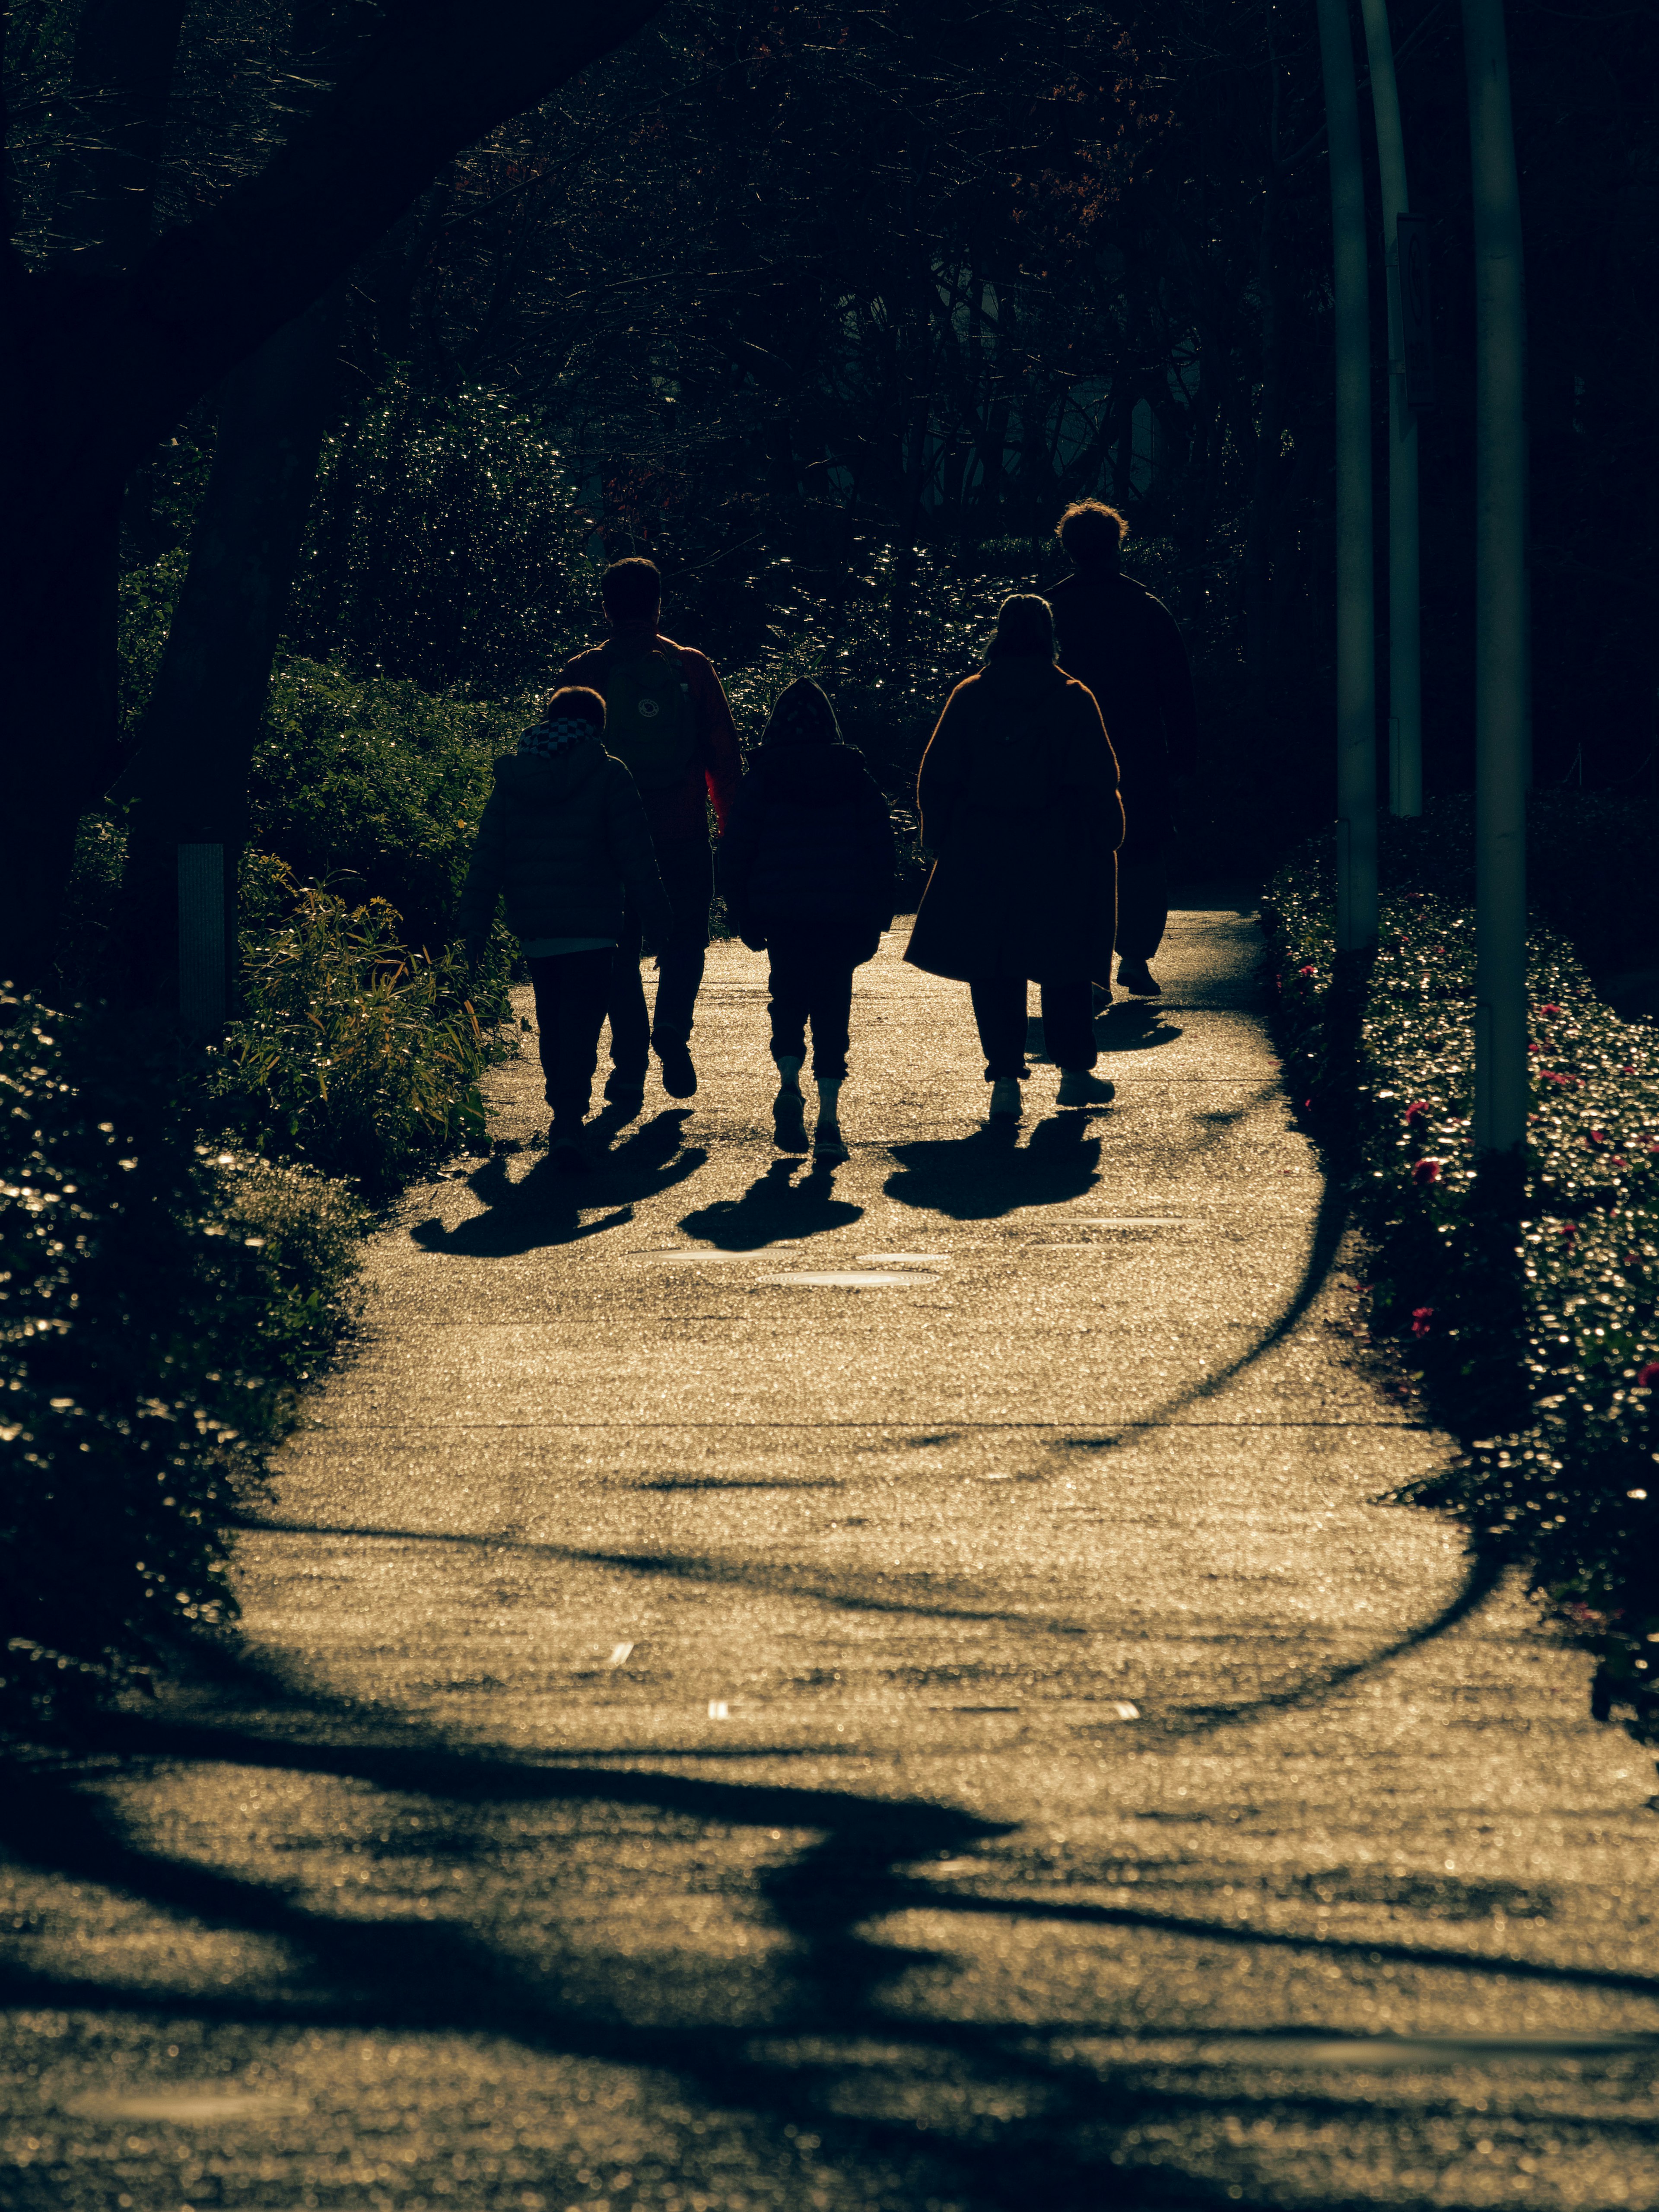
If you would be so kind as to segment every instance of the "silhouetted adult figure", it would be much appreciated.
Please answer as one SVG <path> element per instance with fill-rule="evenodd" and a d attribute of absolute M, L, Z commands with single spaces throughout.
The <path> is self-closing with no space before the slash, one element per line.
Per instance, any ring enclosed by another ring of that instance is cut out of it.
<path fill-rule="evenodd" d="M 1120 570 L 1120 548 L 1127 524 L 1118 511 L 1092 499 L 1067 507 L 1056 532 L 1076 570 L 1050 592 L 1061 667 L 1094 693 L 1118 760 L 1127 831 L 1118 859 L 1117 980 L 1132 994 L 1157 995 L 1161 989 L 1148 964 L 1162 941 L 1168 919 L 1168 847 L 1174 832 L 1174 782 L 1195 774 L 1197 729 L 1195 703 L 1184 643 L 1170 611 L 1148 589 Z M 1110 970 L 1102 969 L 1096 980 L 1109 984 Z"/>
<path fill-rule="evenodd" d="M 653 1046 L 670 1097 L 690 1097 L 698 1086 L 690 1048 L 696 1000 L 703 973 L 714 884 L 708 817 L 709 802 L 721 830 L 742 767 L 731 711 L 716 672 L 706 656 L 660 634 L 661 577 L 654 562 L 632 557 L 611 565 L 601 580 L 601 594 L 611 633 L 601 644 L 573 657 L 559 677 L 560 685 L 587 686 L 600 694 L 606 707 L 605 746 L 629 768 L 643 799 L 661 880 L 673 914 L 672 929 L 657 944 L 659 979 L 653 1019 L 648 1017 L 641 972 L 641 913 L 630 890 L 615 957 L 609 1006 L 612 1069 L 605 1096 L 623 1114 L 638 1113 Z"/>
<path fill-rule="evenodd" d="M 1057 1103 L 1083 1108 L 1109 1102 L 1114 1086 L 1091 1075 L 1096 1062 L 1091 979 L 1109 971 L 1115 920 L 1115 854 L 1124 828 L 1114 752 L 1091 692 L 1056 667 L 1054 623 L 1046 600 L 1018 594 L 1003 601 L 984 670 L 953 690 L 922 759 L 917 789 L 922 840 L 936 854 L 905 957 L 923 970 L 968 981 L 991 1087 L 989 1115 L 1017 1118 L 1022 1110 L 1028 980 L 1040 984 L 1046 1053 L 1062 1069 Z"/>

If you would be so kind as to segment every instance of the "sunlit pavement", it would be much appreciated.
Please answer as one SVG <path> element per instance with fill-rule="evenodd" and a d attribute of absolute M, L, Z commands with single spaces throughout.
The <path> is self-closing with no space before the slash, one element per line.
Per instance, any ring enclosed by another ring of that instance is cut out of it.
<path fill-rule="evenodd" d="M 243 1559 L 245 1663 L 117 1720 L 96 1756 L 38 1767 L 6 1800 L 7 2208 L 465 2208 L 684 2212 L 1097 2212 L 1101 2207 L 1659 2204 L 1659 1982 L 1650 1759 L 1585 1715 L 1585 1662 L 1540 1638 L 1520 1593 L 1473 1580 L 1455 1529 L 1385 1497 L 1447 1447 L 1351 1364 L 1337 1217 L 1280 1091 L 1251 973 L 1261 943 L 1248 917 L 1222 907 L 1177 917 L 1161 1006 L 1102 1018 L 1117 1104 L 1091 1117 L 1053 1112 L 1055 1070 L 1036 1068 L 1018 1136 L 990 1135 L 965 992 L 902 967 L 901 934 L 862 975 L 843 1120 L 853 1158 L 831 1174 L 773 1153 L 762 960 L 715 947 L 695 1041 L 703 1087 L 686 1108 L 653 1091 L 597 1173 L 573 1186 L 532 1149 L 415 1193 L 377 1243 L 367 1340 L 317 1396 Z M 540 1128 L 539 1080 L 528 1056 L 496 1079 L 507 1136 Z"/>

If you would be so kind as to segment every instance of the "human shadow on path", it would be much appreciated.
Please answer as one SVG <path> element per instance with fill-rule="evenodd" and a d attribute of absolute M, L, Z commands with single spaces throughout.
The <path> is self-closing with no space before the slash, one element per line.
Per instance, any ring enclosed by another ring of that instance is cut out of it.
<path fill-rule="evenodd" d="M 1085 1194 L 1095 1183 L 1101 1152 L 1100 1139 L 1090 1133 L 1092 1116 L 1065 1113 L 1037 1123 L 1027 1145 L 1019 1146 L 1016 1123 L 988 1123 L 966 1138 L 921 1140 L 890 1149 L 898 1170 L 884 1186 L 888 1196 L 901 1203 L 961 1220 L 995 1218 L 1023 1208 L 1061 1204 Z"/>
<path fill-rule="evenodd" d="M 1184 1032 L 1180 1025 L 1169 1021 L 1165 1007 L 1149 1002 L 1135 1001 L 1103 1009 L 1094 1018 L 1094 1036 L 1098 1050 L 1118 1052 L 1149 1049 L 1177 1041 Z M 1044 1024 L 1041 1016 L 1030 1016 L 1027 1022 L 1026 1052 L 1028 1059 L 1047 1064 Z"/>
<path fill-rule="evenodd" d="M 773 1161 L 738 1200 L 720 1200 L 683 1217 L 678 1225 L 687 1235 L 729 1251 L 757 1250 L 784 1239 L 802 1238 L 849 1225 L 862 1216 L 863 1207 L 835 1198 L 830 1176 L 820 1170 L 808 1171 L 794 1181 L 797 1170 L 807 1167 L 804 1159 L 788 1158 Z"/>
<path fill-rule="evenodd" d="M 681 1147 L 687 1109 L 661 1112 L 612 1149 L 594 1155 L 591 1172 L 580 1177 L 565 1175 L 544 1154 L 520 1181 L 511 1180 L 507 1158 L 496 1155 L 466 1181 L 487 1210 L 449 1228 L 435 1217 L 410 1229 L 411 1239 L 427 1251 L 470 1257 L 501 1258 L 575 1242 L 629 1222 L 635 1205 L 691 1176 L 708 1157 L 704 1147 Z M 601 1209 L 600 1218 L 582 1219 Z"/>

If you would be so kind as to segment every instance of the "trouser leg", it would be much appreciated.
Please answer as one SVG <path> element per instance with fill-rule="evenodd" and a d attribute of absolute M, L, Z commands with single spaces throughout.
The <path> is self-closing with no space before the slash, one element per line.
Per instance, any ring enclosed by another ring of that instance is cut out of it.
<path fill-rule="evenodd" d="M 1167 844 L 1161 842 L 1137 848 L 1132 840 L 1118 854 L 1117 957 L 1137 962 L 1149 961 L 1160 945 L 1168 921 Z"/>
<path fill-rule="evenodd" d="M 970 996 L 982 1050 L 986 1056 L 985 1080 L 990 1082 L 1010 1078 L 1023 1080 L 1029 1073 L 1024 1057 L 1026 1027 L 1026 985 L 1024 978 L 997 975 L 969 980 Z"/>
<path fill-rule="evenodd" d="M 790 1057 L 800 1061 L 805 1058 L 805 1035 L 810 1007 L 810 991 L 806 967 L 800 948 L 784 938 L 769 937 L 771 1030 L 771 1052 L 775 1060 Z"/>
<path fill-rule="evenodd" d="M 610 1056 L 619 1079 L 642 1087 L 648 1067 L 650 1023 L 641 970 L 642 933 L 641 914 L 631 896 L 625 900 L 622 924 L 610 974 L 607 1011 L 611 1029 Z"/>
<path fill-rule="evenodd" d="M 599 1036 L 605 1014 L 613 956 L 609 948 L 533 959 L 529 963 L 535 995 L 545 1097 L 557 1123 L 578 1124 L 587 1115 Z"/>
<path fill-rule="evenodd" d="M 850 1042 L 850 1015 L 854 976 L 853 964 L 831 953 L 819 958 L 812 981 L 811 1000 L 813 1073 L 818 1079 L 844 1079 L 848 1073 L 848 1055 Z"/>
<path fill-rule="evenodd" d="M 1047 979 L 1040 984 L 1045 1048 L 1048 1058 L 1066 1072 L 1085 1071 L 1094 1068 L 1097 1055 L 1095 1040 L 1091 982 L 1086 978 Z"/>
<path fill-rule="evenodd" d="M 703 976 L 714 884 L 712 853 L 705 838 L 658 848 L 659 867 L 673 914 L 673 929 L 659 951 L 659 980 L 650 1037 L 658 1047 L 687 1044 L 692 1031 L 696 999 Z"/>

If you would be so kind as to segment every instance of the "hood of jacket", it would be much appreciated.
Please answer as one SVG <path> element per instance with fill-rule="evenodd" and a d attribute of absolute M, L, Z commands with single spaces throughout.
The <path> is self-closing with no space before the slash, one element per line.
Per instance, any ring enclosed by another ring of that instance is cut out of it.
<path fill-rule="evenodd" d="M 591 742 L 569 744 L 551 757 L 517 754 L 498 758 L 495 769 L 496 787 L 514 801 L 532 805 L 557 805 L 568 799 L 599 774 L 608 757 L 597 732 Z"/>
<path fill-rule="evenodd" d="M 793 738 L 763 745 L 750 770 L 764 799 L 776 803 L 815 807 L 830 807 L 848 804 L 866 785 L 867 775 L 860 750 L 842 743 L 809 743 Z"/>

